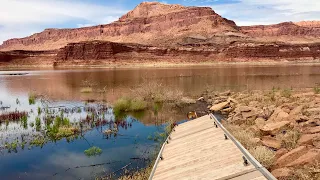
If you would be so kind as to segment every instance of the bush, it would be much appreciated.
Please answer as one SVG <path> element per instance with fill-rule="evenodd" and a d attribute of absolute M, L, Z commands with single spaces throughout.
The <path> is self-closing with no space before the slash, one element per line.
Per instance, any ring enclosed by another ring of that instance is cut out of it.
<path fill-rule="evenodd" d="M 273 164 L 275 160 L 275 152 L 268 148 L 264 146 L 257 146 L 257 147 L 249 149 L 249 151 L 265 168 L 270 169 L 270 168 Z"/>
<path fill-rule="evenodd" d="M 290 150 L 295 149 L 297 146 L 297 144 L 301 134 L 300 133 L 299 131 L 295 130 L 289 130 L 285 133 L 287 134 L 283 134 L 277 135 L 277 139 L 281 141 L 283 147 Z"/>

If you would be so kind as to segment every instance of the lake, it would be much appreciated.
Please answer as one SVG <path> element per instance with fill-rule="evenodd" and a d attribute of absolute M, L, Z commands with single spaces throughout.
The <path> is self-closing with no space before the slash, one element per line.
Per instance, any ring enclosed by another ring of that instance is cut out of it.
<path fill-rule="evenodd" d="M 138 86 L 146 82 L 156 82 L 171 90 L 179 90 L 186 96 L 193 96 L 200 95 L 205 89 L 213 89 L 218 91 L 270 90 L 274 87 L 285 88 L 311 88 L 320 83 L 320 65 L 279 65 L 275 66 L 223 65 L 219 66 L 167 68 L 100 69 L 59 69 L 37 70 L 0 71 L 0 116 L 10 112 L 28 112 L 28 118 L 24 121 L 3 121 L 0 125 L 0 167 L 1 179 L 92 179 L 113 174 L 115 178 L 124 172 L 124 167 L 129 170 L 134 170 L 146 166 L 154 157 L 159 144 L 154 138 L 158 133 L 163 133 L 166 123 L 170 118 L 180 122 L 186 120 L 185 112 L 172 111 L 164 106 L 156 114 L 152 109 L 143 112 L 126 114 L 120 117 L 116 117 L 112 108 L 112 103 L 120 97 L 126 96 Z M 47 122 L 48 114 L 68 120 L 70 124 L 83 128 L 78 135 L 51 141 L 30 145 L 31 142 L 45 134 L 50 127 Z M 98 147 L 103 152 L 90 157 L 84 152 L 91 147 Z M 33 93 L 41 96 L 30 104 L 30 96 Z M 105 130 L 116 127 L 118 132 L 106 134 Z M 93 92 L 85 93 L 81 90 L 88 86 L 93 88 Z M 12 142 L 19 142 L 17 148 L 12 148 Z M 95 118 L 94 124 L 87 119 Z M 37 117 L 41 122 L 37 125 Z"/>

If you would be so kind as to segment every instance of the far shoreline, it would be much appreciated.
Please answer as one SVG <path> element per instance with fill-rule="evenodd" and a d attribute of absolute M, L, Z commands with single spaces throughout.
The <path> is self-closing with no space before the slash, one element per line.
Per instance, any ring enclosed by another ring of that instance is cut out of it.
<path fill-rule="evenodd" d="M 197 67 L 217 67 L 222 66 L 220 67 L 233 66 L 301 66 L 320 65 L 320 60 L 304 61 L 286 61 L 280 60 L 282 61 L 231 61 L 233 62 L 220 61 L 210 62 L 188 63 L 178 62 L 180 63 L 164 62 L 158 62 L 154 63 L 150 62 L 138 63 L 123 63 L 103 64 L 99 64 L 95 65 L 91 64 L 83 64 L 77 65 L 65 64 L 56 66 L 50 65 L 0 65 L 0 71 L 21 70 L 30 70 L 37 69 L 41 70 L 45 70 L 76 69 L 128 69 L 151 68 L 174 68 Z"/>

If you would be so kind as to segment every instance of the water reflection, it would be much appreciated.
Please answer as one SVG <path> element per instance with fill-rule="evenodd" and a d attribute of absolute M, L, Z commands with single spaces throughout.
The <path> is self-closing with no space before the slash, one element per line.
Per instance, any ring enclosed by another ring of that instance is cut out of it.
<path fill-rule="evenodd" d="M 304 66 L 227 66 L 147 69 L 111 69 L 36 71 L 26 71 L 27 75 L 21 76 L 0 76 L 0 107 L 7 107 L 0 110 L 0 114 L 15 111 L 28 111 L 28 123 L 21 121 L 1 122 L 0 127 L 0 171 L 2 179 L 88 179 L 107 175 L 121 169 L 124 165 L 130 164 L 129 168 L 144 167 L 148 162 L 144 160 L 151 158 L 157 143 L 146 138 L 154 133 L 163 131 L 164 123 L 171 119 L 176 120 L 184 120 L 186 114 L 174 111 L 169 107 L 158 104 L 153 104 L 151 109 L 135 113 L 114 115 L 108 103 L 112 102 L 116 99 L 129 93 L 138 85 L 144 82 L 154 82 L 161 83 L 167 88 L 180 90 L 186 95 L 200 94 L 207 88 L 219 90 L 233 90 L 238 91 L 250 89 L 270 89 L 274 87 L 286 88 L 291 87 L 295 88 L 314 87 L 320 78 L 320 65 L 308 65 Z M 81 122 L 83 130 L 75 136 L 49 141 L 38 147 L 30 147 L 26 144 L 23 151 L 20 145 L 16 151 L 8 152 L 5 143 L 16 141 L 30 141 L 37 135 L 44 136 L 48 129 L 48 120 L 45 115 L 48 108 L 50 112 L 54 110 L 54 116 L 58 116 L 61 110 L 74 126 L 80 128 Z M 28 98 L 30 91 L 43 95 L 48 102 L 49 106 L 38 100 L 33 104 L 29 105 Z M 95 145 L 103 150 L 101 156 L 87 157 L 83 151 Z M 88 81 L 94 92 L 85 93 L 81 92 L 83 86 L 88 86 Z M 37 130 L 35 126 L 37 117 L 41 118 L 41 128 Z M 105 130 L 117 128 L 118 131 L 105 134 Z M 101 109 L 94 113 L 98 119 L 92 120 L 93 109 Z M 105 104 L 106 108 L 102 110 L 98 102 Z M 38 114 L 39 106 L 43 113 Z M 97 166 L 89 166 L 95 164 L 102 164 Z M 114 174 L 119 175 L 119 171 Z"/>

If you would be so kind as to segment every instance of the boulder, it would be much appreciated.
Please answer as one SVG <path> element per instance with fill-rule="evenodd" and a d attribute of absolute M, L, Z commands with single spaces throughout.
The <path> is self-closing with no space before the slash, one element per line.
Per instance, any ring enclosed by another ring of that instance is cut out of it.
<path fill-rule="evenodd" d="M 316 114 L 320 114 L 320 108 L 309 108 L 311 109 L 307 109 L 306 111 L 311 114 L 318 115 Z"/>
<path fill-rule="evenodd" d="M 282 168 L 276 169 L 271 172 L 273 176 L 277 178 L 278 179 L 286 179 L 290 177 L 293 173 L 294 172 L 290 169 L 286 167 Z"/>
<path fill-rule="evenodd" d="M 275 158 L 277 159 L 284 155 L 284 154 L 288 153 L 288 150 L 284 148 L 280 148 L 282 149 L 277 150 L 275 154 Z"/>
<path fill-rule="evenodd" d="M 298 141 L 298 145 L 313 145 L 313 142 L 319 139 L 320 139 L 320 134 L 303 134 Z"/>
<path fill-rule="evenodd" d="M 261 128 L 260 129 L 263 133 L 268 134 L 275 135 L 282 130 L 286 129 L 286 127 L 291 123 L 288 121 L 281 121 L 279 122 L 270 122 L 265 125 Z"/>
<path fill-rule="evenodd" d="M 255 125 L 256 125 L 260 128 L 262 128 L 265 124 L 266 123 L 265 119 L 264 119 L 260 117 L 258 117 L 255 121 Z"/>
<path fill-rule="evenodd" d="M 278 140 L 270 136 L 264 136 L 263 138 L 262 136 L 261 142 L 262 144 L 268 147 L 275 149 L 280 149 L 281 147 L 281 141 Z"/>
<path fill-rule="evenodd" d="M 296 166 L 302 166 L 307 164 L 311 164 L 316 161 L 319 160 L 320 160 L 320 149 L 312 149 L 307 152 L 301 155 L 298 159 L 294 160 L 290 163 L 286 165 L 287 167 Z"/>
<path fill-rule="evenodd" d="M 315 126 L 317 127 L 312 127 L 306 128 L 304 132 L 307 133 L 311 134 L 320 133 L 320 126 Z"/>
<path fill-rule="evenodd" d="M 283 167 L 292 162 L 298 159 L 299 157 L 307 152 L 308 152 L 308 150 L 306 146 L 300 146 L 283 155 L 278 159 L 276 160 L 275 165 L 278 167 Z"/>
<path fill-rule="evenodd" d="M 222 110 L 224 108 L 228 105 L 229 105 L 229 102 L 221 102 L 223 103 L 216 104 L 211 107 L 210 110 L 215 112 L 218 111 Z"/>
<path fill-rule="evenodd" d="M 304 107 L 305 106 L 301 105 L 296 107 L 292 110 L 291 111 L 289 115 L 297 115 L 302 114 L 302 111 Z"/>
<path fill-rule="evenodd" d="M 275 120 L 275 121 L 280 122 L 278 121 L 283 121 L 288 120 L 286 119 L 290 116 L 289 115 L 287 112 L 281 111 L 280 111 L 277 116 Z"/>

